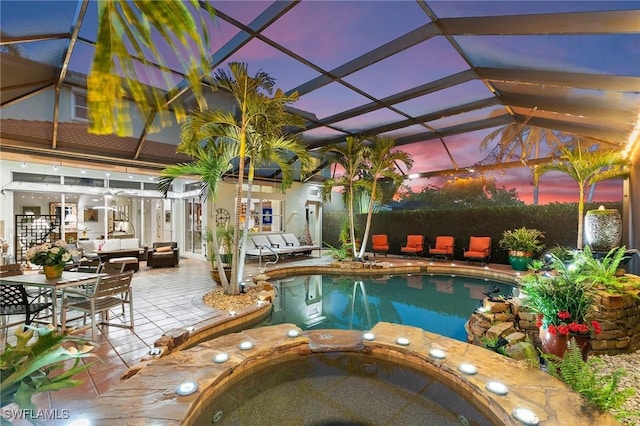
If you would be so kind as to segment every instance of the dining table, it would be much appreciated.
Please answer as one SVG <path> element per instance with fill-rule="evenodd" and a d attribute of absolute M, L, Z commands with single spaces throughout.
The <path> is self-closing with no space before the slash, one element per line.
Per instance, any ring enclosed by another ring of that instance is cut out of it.
<path fill-rule="evenodd" d="M 0 277 L 0 285 L 14 285 L 18 284 L 26 287 L 37 288 L 41 290 L 51 298 L 52 304 L 51 308 L 52 312 L 52 321 L 56 327 L 62 324 L 60 320 L 57 305 L 58 295 L 63 296 L 64 289 L 72 287 L 76 287 L 98 279 L 103 274 L 97 273 L 76 272 L 64 271 L 61 277 L 49 279 L 40 271 L 25 271 L 24 274 L 10 276 Z"/>

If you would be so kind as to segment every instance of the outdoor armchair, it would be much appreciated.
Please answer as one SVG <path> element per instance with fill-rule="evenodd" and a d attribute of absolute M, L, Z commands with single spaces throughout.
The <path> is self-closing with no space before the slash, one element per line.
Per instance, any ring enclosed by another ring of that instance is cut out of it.
<path fill-rule="evenodd" d="M 387 234 L 376 234 L 372 236 L 372 252 L 375 259 L 376 253 L 380 253 L 386 256 L 389 250 L 388 238 Z"/>
<path fill-rule="evenodd" d="M 480 260 L 483 264 L 488 263 L 491 253 L 491 237 L 483 237 L 471 236 L 468 249 L 464 249 L 464 257 L 467 261 L 474 260 Z"/>
<path fill-rule="evenodd" d="M 455 238 L 452 236 L 436 236 L 435 243 L 434 247 L 429 247 L 428 253 L 433 257 L 441 257 L 446 260 L 452 258 L 454 253 L 455 242 Z"/>
<path fill-rule="evenodd" d="M 172 266 L 177 266 L 179 263 L 179 249 L 176 242 L 155 242 L 152 249 L 147 252 L 147 266 L 151 267 Z"/>
<path fill-rule="evenodd" d="M 406 255 L 413 256 L 420 256 L 424 251 L 424 235 L 408 235 L 406 244 L 401 246 L 401 252 Z"/>

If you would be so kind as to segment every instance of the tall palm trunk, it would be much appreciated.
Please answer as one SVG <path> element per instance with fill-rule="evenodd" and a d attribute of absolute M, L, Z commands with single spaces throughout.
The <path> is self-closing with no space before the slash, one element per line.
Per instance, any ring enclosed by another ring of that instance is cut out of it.
<path fill-rule="evenodd" d="M 242 210 L 242 193 L 244 177 L 244 173 L 247 137 L 245 130 L 244 122 L 240 136 L 239 153 L 239 163 L 238 178 L 236 196 L 236 207 L 235 222 L 233 242 L 233 246 L 238 252 L 240 236 L 240 218 Z M 229 294 L 239 294 L 239 283 L 243 278 L 238 276 L 239 272 L 239 266 L 240 258 L 239 253 L 234 253 L 232 260 L 232 267 L 231 274 L 232 280 L 230 284 Z"/>
<path fill-rule="evenodd" d="M 377 189 L 377 180 L 375 177 L 372 184 L 371 195 L 369 198 L 369 203 L 367 211 L 367 216 L 365 228 L 361 245 L 360 250 L 359 257 L 363 258 L 366 248 L 370 230 L 372 219 L 373 209 L 375 201 L 374 195 Z"/>

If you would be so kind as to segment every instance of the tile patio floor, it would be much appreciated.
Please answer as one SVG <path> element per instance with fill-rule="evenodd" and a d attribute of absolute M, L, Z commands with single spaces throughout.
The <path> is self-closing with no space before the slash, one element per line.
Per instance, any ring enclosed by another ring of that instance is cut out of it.
<path fill-rule="evenodd" d="M 34 401 L 39 409 L 55 408 L 60 410 L 65 409 L 73 411 L 81 409 L 84 400 L 91 399 L 115 386 L 120 380 L 121 375 L 130 367 L 138 363 L 143 356 L 147 355 L 156 340 L 165 332 L 171 329 L 188 326 L 196 322 L 219 315 L 220 311 L 203 304 L 202 298 L 205 293 L 213 289 L 213 282 L 210 276 L 209 263 L 201 259 L 182 257 L 179 266 L 174 268 L 148 268 L 143 261 L 139 272 L 135 273 L 132 282 L 133 288 L 135 324 L 134 330 L 124 328 L 100 326 L 96 341 L 97 345 L 92 352 L 100 358 L 88 371 L 76 377 L 85 381 L 77 387 L 35 395 Z M 280 262 L 287 266 L 312 263 L 323 264 L 331 260 L 327 257 L 311 257 L 298 260 Z M 0 332 L 0 349 L 4 349 L 5 342 L 15 343 L 14 329 L 5 329 Z M 246 277 L 258 273 L 259 262 L 247 262 Z M 91 329 L 73 334 L 91 339 Z M 397 257 L 381 258 L 392 263 L 408 261 Z M 508 266 L 491 264 L 492 269 L 512 269 Z M 49 425 L 65 424 L 57 421 L 42 424 Z M 426 258 L 413 263 L 430 262 Z M 85 362 L 94 362 L 96 358 L 87 358 Z M 81 326 L 81 319 L 76 323 Z M 117 320 L 111 316 L 111 321 Z"/>

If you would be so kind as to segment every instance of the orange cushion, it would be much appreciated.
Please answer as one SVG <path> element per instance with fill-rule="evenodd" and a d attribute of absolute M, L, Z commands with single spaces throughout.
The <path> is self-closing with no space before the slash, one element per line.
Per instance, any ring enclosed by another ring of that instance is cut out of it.
<path fill-rule="evenodd" d="M 490 245 L 490 237 L 470 237 L 470 242 L 469 251 L 481 251 L 481 252 L 489 249 Z"/>
<path fill-rule="evenodd" d="M 171 246 L 163 246 L 155 249 L 156 252 L 161 253 L 171 252 L 173 250 Z"/>

